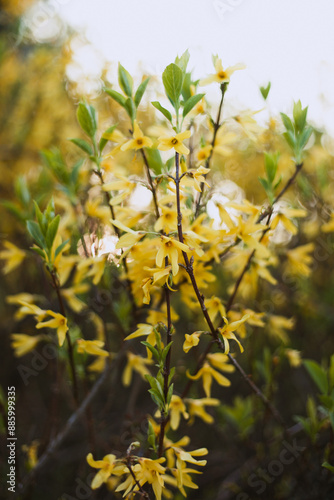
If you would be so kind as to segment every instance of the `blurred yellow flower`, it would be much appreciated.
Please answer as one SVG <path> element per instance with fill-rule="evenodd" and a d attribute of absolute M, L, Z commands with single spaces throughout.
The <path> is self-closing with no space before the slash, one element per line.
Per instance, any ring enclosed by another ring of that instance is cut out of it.
<path fill-rule="evenodd" d="M 158 145 L 158 149 L 163 151 L 167 151 L 173 148 L 180 154 L 186 155 L 190 152 L 188 148 L 184 145 L 182 141 L 183 141 L 191 136 L 191 130 L 185 130 L 187 131 L 171 136 L 162 136 L 158 138 L 159 143 Z"/>
<path fill-rule="evenodd" d="M 216 82 L 220 84 L 229 82 L 231 76 L 235 71 L 240 70 L 245 68 L 245 66 L 241 64 L 237 64 L 233 66 L 229 67 L 225 69 L 223 68 L 221 59 L 214 55 L 213 60 L 215 69 L 215 73 L 206 78 L 201 80 L 199 84 L 203 86 L 207 85 L 211 83 Z"/>
<path fill-rule="evenodd" d="M 4 247 L 7 249 L 0 251 L 0 259 L 4 260 L 6 261 L 5 265 L 2 270 L 3 274 L 8 274 L 19 266 L 25 258 L 26 254 L 25 252 L 17 247 L 12 243 L 8 241 L 4 241 Z"/>
<path fill-rule="evenodd" d="M 103 349 L 101 348 L 104 346 L 104 342 L 99 340 L 90 340 L 78 339 L 77 341 L 78 349 L 77 347 L 78 353 L 87 353 L 93 355 L 107 357 L 109 356 L 109 353 Z"/>
<path fill-rule="evenodd" d="M 145 147 L 151 147 L 153 143 L 151 139 L 148 137 L 144 136 L 136 120 L 134 122 L 134 127 L 133 138 L 122 145 L 121 148 L 122 151 L 126 151 L 130 149 L 134 149 L 136 150 L 141 149 Z"/>
<path fill-rule="evenodd" d="M 14 353 L 16 357 L 20 357 L 35 349 L 38 343 L 45 338 L 43 335 L 39 335 L 33 336 L 25 334 L 20 334 L 13 333 L 11 336 L 11 345 L 15 352 Z"/>
<path fill-rule="evenodd" d="M 37 323 L 36 328 L 38 329 L 46 327 L 56 329 L 58 338 L 59 346 L 62 346 L 65 340 L 66 334 L 68 330 L 67 322 L 67 318 L 62 315 L 63 314 L 53 312 L 52 310 L 47 310 L 46 313 L 54 318 L 49 320 L 45 322 L 41 322 Z"/>

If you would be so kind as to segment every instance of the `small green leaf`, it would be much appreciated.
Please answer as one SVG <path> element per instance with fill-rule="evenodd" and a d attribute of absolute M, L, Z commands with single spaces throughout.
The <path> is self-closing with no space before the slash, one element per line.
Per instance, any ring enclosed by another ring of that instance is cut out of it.
<path fill-rule="evenodd" d="M 99 150 L 102 154 L 102 152 L 109 139 L 106 138 L 102 136 L 99 142 Z M 103 135 L 110 134 L 114 131 L 118 124 L 118 123 L 114 125 L 113 125 L 106 130 Z"/>
<path fill-rule="evenodd" d="M 184 75 L 185 75 L 187 68 L 188 63 L 190 58 L 190 55 L 188 49 L 179 57 L 177 56 L 175 60 L 175 64 L 181 69 Z"/>
<path fill-rule="evenodd" d="M 123 91 L 128 97 L 132 97 L 133 79 L 129 72 L 119 63 L 118 68 L 118 81 L 120 86 Z"/>
<path fill-rule="evenodd" d="M 170 405 L 173 393 L 174 384 L 171 384 L 169 387 L 167 395 L 167 400 L 166 402 L 168 407 Z"/>
<path fill-rule="evenodd" d="M 267 174 L 267 178 L 271 186 L 275 178 L 277 170 L 278 162 L 278 154 L 266 153 L 265 154 L 265 169 Z"/>
<path fill-rule="evenodd" d="M 172 116 L 170 112 L 165 108 L 161 106 L 161 104 L 157 101 L 153 101 L 151 104 L 158 110 L 172 123 Z"/>
<path fill-rule="evenodd" d="M 172 380 L 175 374 L 175 367 L 173 367 L 170 369 L 170 373 L 168 379 L 168 386 L 170 386 Z"/>
<path fill-rule="evenodd" d="M 37 219 L 39 226 L 43 235 L 45 235 L 46 234 L 48 222 L 45 216 L 41 211 L 36 201 L 34 199 L 33 201 L 34 205 L 35 215 Z"/>
<path fill-rule="evenodd" d="M 93 153 L 93 150 L 89 143 L 83 139 L 77 138 L 72 138 L 68 140 L 77 146 L 85 152 L 90 155 L 94 154 Z"/>
<path fill-rule="evenodd" d="M 326 461 L 322 463 L 322 467 L 326 468 L 327 469 L 331 472 L 334 473 L 334 466 L 333 466 L 327 462 Z"/>
<path fill-rule="evenodd" d="M 126 100 L 125 104 L 125 108 L 132 122 L 133 122 L 136 117 L 136 109 L 132 98 L 130 97 Z"/>
<path fill-rule="evenodd" d="M 267 98 L 271 87 L 271 83 L 270 81 L 266 87 L 261 86 L 260 89 L 260 93 L 261 91 L 262 96 L 264 99 L 265 101 Z"/>
<path fill-rule="evenodd" d="M 172 341 L 163 349 L 162 353 L 162 356 L 161 357 L 163 362 L 165 362 L 165 360 L 170 349 L 173 343 L 173 341 Z"/>
<path fill-rule="evenodd" d="M 310 127 L 309 127 L 305 129 L 301 133 L 298 139 L 298 145 L 301 150 L 303 150 L 307 143 L 310 138 L 311 135 L 313 131 L 314 130 Z"/>
<path fill-rule="evenodd" d="M 161 157 L 160 151 L 154 148 L 146 148 L 146 152 L 148 163 L 150 168 L 154 173 L 155 175 L 159 175 L 162 173 L 164 164 L 163 163 Z"/>
<path fill-rule="evenodd" d="M 123 95 L 116 91 L 112 89 L 105 89 L 105 92 L 111 97 L 121 106 L 124 108 L 125 108 L 126 99 Z"/>
<path fill-rule="evenodd" d="M 287 131 L 289 131 L 294 132 L 294 128 L 293 124 L 291 120 L 286 114 L 280 112 L 282 120 L 285 127 Z"/>
<path fill-rule="evenodd" d="M 192 96 L 184 103 L 183 112 L 183 117 L 185 117 L 196 105 L 204 96 L 206 94 L 199 94 L 197 95 Z"/>
<path fill-rule="evenodd" d="M 94 137 L 97 130 L 96 112 L 93 106 L 86 104 L 88 103 L 80 102 L 77 111 L 77 118 L 79 123 L 81 127 L 88 136 L 92 138 Z"/>
<path fill-rule="evenodd" d="M 28 222 L 27 220 L 27 228 L 29 233 L 38 246 L 44 249 L 46 249 L 47 248 L 45 239 L 42 233 L 39 225 L 34 221 L 29 220 Z"/>
<path fill-rule="evenodd" d="M 296 141 L 294 133 L 289 130 L 290 131 L 288 131 L 282 134 L 287 142 L 292 149 L 295 150 L 296 146 Z"/>
<path fill-rule="evenodd" d="M 304 360 L 303 362 L 306 368 L 313 380 L 315 382 L 322 394 L 328 394 L 328 382 L 327 375 L 324 369 L 316 362 L 312 360 Z"/>
<path fill-rule="evenodd" d="M 183 80 L 183 73 L 179 66 L 173 63 L 168 65 L 164 71 L 162 77 L 163 83 L 167 96 L 175 107 L 178 107 L 178 103 L 182 88 Z"/>
<path fill-rule="evenodd" d="M 48 226 L 45 239 L 46 239 L 46 243 L 49 249 L 51 250 L 52 246 L 58 230 L 60 219 L 60 215 L 57 215 L 50 223 Z"/>
<path fill-rule="evenodd" d="M 24 176 L 18 176 L 15 182 L 14 186 L 15 192 L 17 196 L 24 206 L 26 207 L 30 204 L 31 198 L 26 179 Z"/>
<path fill-rule="evenodd" d="M 139 86 L 135 94 L 134 101 L 135 106 L 136 106 L 137 109 L 141 101 L 143 95 L 149 82 L 150 78 L 146 78 Z"/>
<path fill-rule="evenodd" d="M 157 350 L 149 343 L 145 341 L 142 341 L 141 344 L 142 344 L 148 348 L 152 353 L 153 355 L 157 360 L 158 361 L 160 360 L 160 356 Z"/>
<path fill-rule="evenodd" d="M 58 246 L 55 252 L 55 259 L 61 251 L 62 251 L 69 241 L 69 239 L 68 239 L 66 240 L 62 243 L 62 244 Z"/>

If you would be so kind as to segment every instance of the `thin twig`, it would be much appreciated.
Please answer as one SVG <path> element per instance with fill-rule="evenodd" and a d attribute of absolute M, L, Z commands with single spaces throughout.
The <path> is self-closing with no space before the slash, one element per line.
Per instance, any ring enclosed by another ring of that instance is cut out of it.
<path fill-rule="evenodd" d="M 209 155 L 205 163 L 205 168 L 209 168 L 212 156 L 216 138 L 219 129 L 221 125 L 220 121 L 221 119 L 221 115 L 224 98 L 227 87 L 227 83 L 222 83 L 220 87 L 221 91 L 221 98 L 218 110 L 216 121 L 214 125 L 213 137 L 211 143 L 211 150 Z M 195 205 L 194 216 L 195 220 L 199 214 L 200 206 L 201 201 L 204 189 L 204 184 L 202 181 L 201 186 L 201 190 L 197 198 Z"/>

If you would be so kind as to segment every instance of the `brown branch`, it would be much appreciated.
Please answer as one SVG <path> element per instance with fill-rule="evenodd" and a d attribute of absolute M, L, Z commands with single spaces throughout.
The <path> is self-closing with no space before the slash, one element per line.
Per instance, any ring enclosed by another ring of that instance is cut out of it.
<path fill-rule="evenodd" d="M 49 462 L 56 451 L 64 441 L 71 433 L 74 429 L 78 421 L 84 416 L 87 409 L 99 391 L 110 372 L 116 365 L 116 362 L 112 365 L 108 364 L 102 375 L 100 377 L 95 383 L 89 393 L 81 403 L 81 404 L 68 420 L 64 427 L 52 441 L 49 445 L 47 449 L 39 459 L 35 467 L 32 469 L 18 486 L 18 495 L 23 495 L 28 487 Z"/>
<path fill-rule="evenodd" d="M 219 106 L 216 120 L 214 124 L 214 128 L 213 137 L 211 143 L 212 148 L 208 157 L 205 163 L 205 168 L 209 168 L 210 166 L 211 159 L 213 155 L 213 151 L 218 130 L 221 126 L 220 119 L 221 121 L 221 115 L 222 109 L 225 93 L 227 89 L 227 83 L 222 83 L 220 87 L 221 91 L 221 98 Z M 204 189 L 204 184 L 202 181 L 201 186 L 201 190 L 198 195 L 197 200 L 195 204 L 194 219 L 196 219 L 199 214 L 200 206 L 201 201 Z"/>

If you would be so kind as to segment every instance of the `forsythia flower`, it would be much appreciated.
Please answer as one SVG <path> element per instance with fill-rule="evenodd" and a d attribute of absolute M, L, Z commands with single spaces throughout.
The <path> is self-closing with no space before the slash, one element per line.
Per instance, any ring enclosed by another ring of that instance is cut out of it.
<path fill-rule="evenodd" d="M 130 149 L 134 149 L 136 150 L 140 149 L 144 147 L 151 147 L 153 143 L 151 139 L 148 137 L 144 136 L 136 120 L 134 122 L 134 126 L 133 139 L 129 140 L 119 148 L 123 151 L 125 151 Z"/>
<path fill-rule="evenodd" d="M 158 138 L 159 144 L 158 149 L 163 151 L 167 151 L 173 148 L 180 154 L 186 155 L 190 152 L 188 148 L 184 145 L 182 141 L 190 137 L 191 135 L 191 130 L 187 130 L 184 132 L 180 133 L 173 136 L 162 136 Z"/>
<path fill-rule="evenodd" d="M 229 344 L 228 340 L 232 340 L 231 339 L 235 340 L 238 344 L 241 352 L 245 351 L 244 350 L 241 344 L 233 332 L 239 328 L 249 317 L 248 313 L 239 320 L 231 323 L 228 322 L 227 318 L 224 317 L 225 325 L 221 328 L 219 328 L 219 331 L 223 338 L 223 340 L 225 348 L 225 353 L 228 354 L 229 352 Z"/>
<path fill-rule="evenodd" d="M 45 322 L 39 322 L 36 326 L 37 329 L 43 328 L 47 327 L 57 329 L 57 334 L 58 338 L 59 346 L 62 346 L 65 340 L 66 334 L 68 330 L 67 322 L 67 318 L 62 315 L 63 314 L 53 312 L 52 310 L 47 310 L 46 313 L 54 318 Z"/>
<path fill-rule="evenodd" d="M 292 367 L 298 367 L 302 364 L 301 355 L 300 351 L 293 349 L 286 348 L 284 352 L 285 352 L 286 358 L 287 356 L 289 362 Z"/>
<path fill-rule="evenodd" d="M 287 250 L 288 265 L 289 271 L 294 274 L 308 277 L 311 272 L 310 266 L 312 262 L 312 256 L 307 254 L 313 252 L 314 248 L 314 243 L 308 243 L 310 244 L 303 245 L 291 250 Z"/>
<path fill-rule="evenodd" d="M 104 342 L 99 340 L 90 340 L 78 339 L 77 342 L 78 348 L 78 352 L 81 353 L 86 353 L 99 356 L 108 357 L 109 353 L 101 348 L 104 346 Z"/>
<path fill-rule="evenodd" d="M 202 377 L 204 391 L 207 397 L 210 397 L 211 393 L 212 378 L 216 380 L 219 385 L 228 387 L 231 384 L 229 380 L 220 373 L 213 369 L 208 362 L 205 362 L 203 366 L 200 369 L 195 375 L 191 375 L 187 369 L 186 373 L 189 378 L 193 380 L 197 380 Z M 230 372 L 233 371 L 233 366 L 227 364 L 219 367 L 221 370 Z"/>
<path fill-rule="evenodd" d="M 168 258 L 172 266 L 172 271 L 174 277 L 179 271 L 178 256 L 178 250 L 186 252 L 191 252 L 188 246 L 174 239 L 165 236 L 161 236 L 161 240 L 160 247 L 156 256 L 156 264 L 159 268 L 163 266 L 165 257 L 169 257 Z"/>
<path fill-rule="evenodd" d="M 181 415 L 182 414 L 185 419 L 189 419 L 189 415 L 186 410 L 186 406 L 185 405 L 180 397 L 174 394 L 172 396 L 170 406 L 169 404 L 170 417 L 171 429 L 176 430 L 179 426 Z"/>
<path fill-rule="evenodd" d="M 217 406 L 221 403 L 218 399 L 214 398 L 210 398 L 192 399 L 188 398 L 184 401 L 188 404 L 188 411 L 190 416 L 189 423 L 190 425 L 194 423 L 195 417 L 196 415 L 200 418 L 205 422 L 209 424 L 213 423 L 214 419 L 210 414 L 205 411 L 205 406 Z"/>
<path fill-rule="evenodd" d="M 149 372 L 145 365 L 154 363 L 151 359 L 144 358 L 138 355 L 136 355 L 130 352 L 127 352 L 128 361 L 123 373 L 122 377 L 122 381 L 124 386 L 129 386 L 131 382 L 132 376 L 132 371 L 134 370 L 138 372 L 145 379 L 145 375 L 149 374 Z"/>
<path fill-rule="evenodd" d="M 199 82 L 201 86 L 207 85 L 214 82 L 220 83 L 220 84 L 229 82 L 231 76 L 235 71 L 240 70 L 245 68 L 245 65 L 239 64 L 229 67 L 224 70 L 223 68 L 221 59 L 214 55 L 213 60 L 215 69 L 215 73 L 204 79 Z"/>
<path fill-rule="evenodd" d="M 97 473 L 92 481 L 91 486 L 92 489 L 96 489 L 100 487 L 104 483 L 108 480 L 110 476 L 113 472 L 117 463 L 117 459 L 115 455 L 111 454 L 104 456 L 102 460 L 94 461 L 92 453 L 89 453 L 86 458 L 87 462 L 91 467 L 100 469 L 98 473 Z"/>
<path fill-rule="evenodd" d="M 171 231 L 176 230 L 177 224 L 177 213 L 175 209 L 172 209 L 167 207 L 163 207 L 161 210 L 162 214 L 159 219 L 155 222 L 154 228 L 157 232 L 162 230 L 168 233 Z"/>
<path fill-rule="evenodd" d="M 21 264 L 27 254 L 22 250 L 17 247 L 12 243 L 6 240 L 4 243 L 6 250 L 2 250 L 0 253 L 0 259 L 7 261 L 3 269 L 3 273 L 6 274 L 10 273 L 11 271 L 15 269 Z"/>
<path fill-rule="evenodd" d="M 187 175 L 188 175 L 193 179 L 194 183 L 194 187 L 196 191 L 200 192 L 202 191 L 201 184 L 202 183 L 206 185 L 206 186 L 210 188 L 210 186 L 206 181 L 204 175 L 205 175 L 211 170 L 200 165 L 200 167 L 196 169 L 198 170 L 191 169 L 187 171 Z"/>
<path fill-rule="evenodd" d="M 38 343 L 45 337 L 42 335 L 33 336 L 24 334 L 14 334 L 16 333 L 10 335 L 12 340 L 11 343 L 12 348 L 15 350 L 15 357 L 19 357 L 23 356 L 35 348 Z"/>
<path fill-rule="evenodd" d="M 285 317 L 276 315 L 270 315 L 268 325 L 268 330 L 270 334 L 279 338 L 283 343 L 287 343 L 289 340 L 288 334 L 284 330 L 293 330 L 295 323 L 295 321 L 293 317 L 289 319 Z"/>
<path fill-rule="evenodd" d="M 197 346 L 199 342 L 200 338 L 200 335 L 204 332 L 200 331 L 197 331 L 190 335 L 189 334 L 185 334 L 185 340 L 183 344 L 183 349 L 185 353 L 188 353 L 191 348 Z"/>
<path fill-rule="evenodd" d="M 203 147 L 197 152 L 197 158 L 199 162 L 205 161 L 206 160 L 210 157 L 212 149 L 212 145 L 208 145 Z"/>

